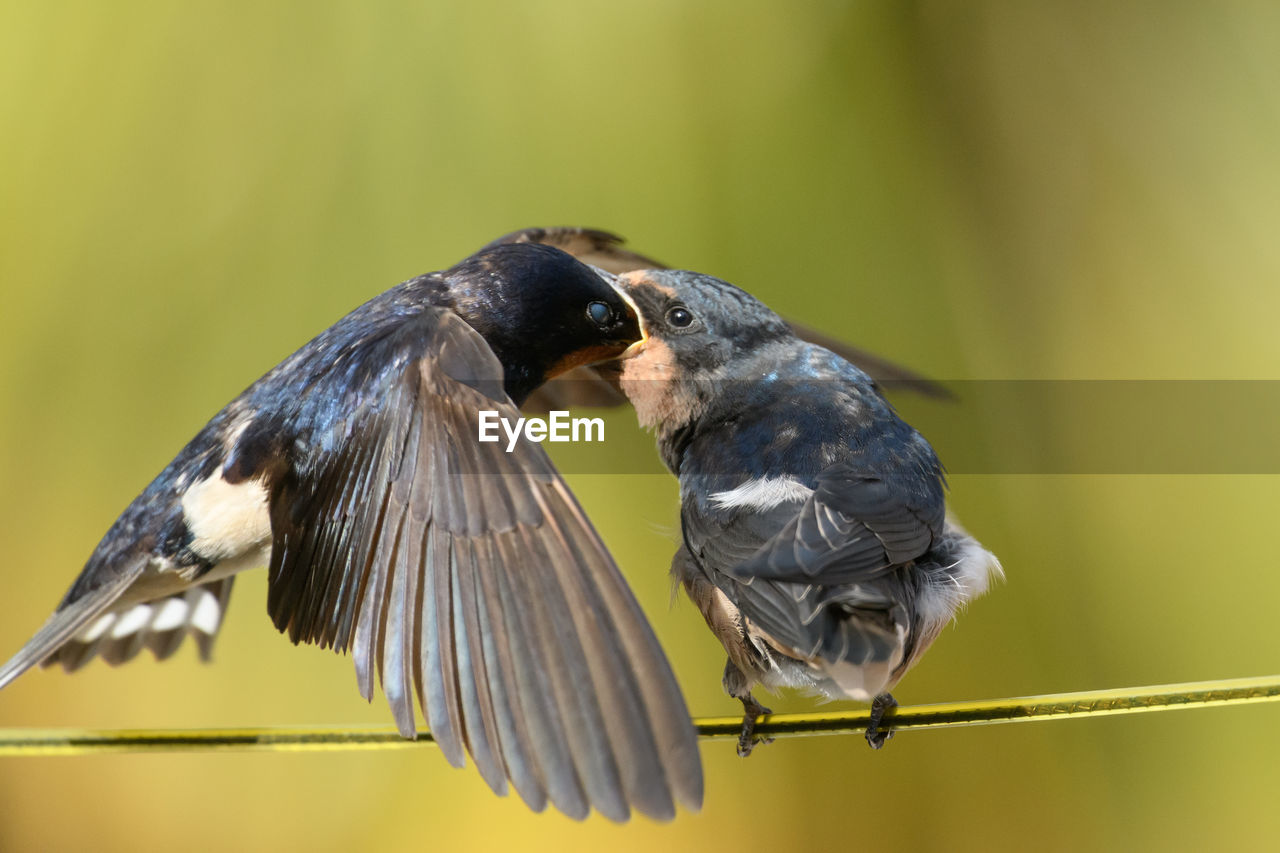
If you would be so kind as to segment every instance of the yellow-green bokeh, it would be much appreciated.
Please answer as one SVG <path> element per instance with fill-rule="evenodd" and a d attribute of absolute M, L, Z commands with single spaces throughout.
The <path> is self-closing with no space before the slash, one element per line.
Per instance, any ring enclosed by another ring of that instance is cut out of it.
<path fill-rule="evenodd" d="M 449 264 L 500 233 L 526 225 L 585 224 L 621 231 L 639 251 L 736 281 L 781 311 L 939 377 L 955 379 L 1280 379 L 1280 16 L 1271 3 L 648 2 L 301 3 L 4 3 L 0 16 L 0 657 L 15 651 L 45 617 L 116 513 L 226 399 L 349 308 L 400 279 Z M 0 849 L 607 850 L 1261 848 L 1280 830 L 1275 706 L 905 734 L 879 754 L 852 738 L 781 742 L 742 763 L 727 744 L 706 744 L 707 806 L 668 825 L 575 823 L 493 797 L 474 772 L 455 772 L 426 750 L 330 755 L 121 756 L 0 760 Z M 1003 558 L 1010 579 L 961 618 L 896 692 L 905 704 L 1262 674 L 1280 670 L 1275 618 L 1280 582 L 1273 537 L 1280 482 L 1265 476 L 971 476 L 952 477 L 953 504 L 969 528 Z M 359 702 L 349 660 L 289 644 L 269 627 L 262 573 L 241 579 L 211 667 L 186 650 L 170 663 L 28 674 L 0 694 L 0 726 L 182 727 L 389 721 L 384 707 Z M 635 586 L 698 715 L 734 713 L 718 684 L 722 654 L 687 603 L 670 606 L 666 574 L 676 523 L 673 483 L 665 476 L 570 477 Z M 608 420 L 609 442 L 647 448 L 625 412 Z M 810 700 L 785 696 L 774 709 L 803 710 Z"/>

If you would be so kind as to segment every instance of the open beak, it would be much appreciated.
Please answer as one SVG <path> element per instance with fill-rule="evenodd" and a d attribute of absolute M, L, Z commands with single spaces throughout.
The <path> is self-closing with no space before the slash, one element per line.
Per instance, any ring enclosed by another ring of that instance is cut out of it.
<path fill-rule="evenodd" d="M 624 360 L 639 354 L 644 345 L 647 341 L 647 336 L 627 347 L 628 348 L 615 358 L 619 360 Z"/>
<path fill-rule="evenodd" d="M 636 318 L 637 324 L 641 334 L 642 338 L 629 346 L 615 359 L 623 360 L 637 355 L 643 348 L 648 339 L 648 334 L 644 322 L 643 316 L 635 302 L 624 289 L 617 284 L 618 276 L 610 284 L 631 310 Z"/>

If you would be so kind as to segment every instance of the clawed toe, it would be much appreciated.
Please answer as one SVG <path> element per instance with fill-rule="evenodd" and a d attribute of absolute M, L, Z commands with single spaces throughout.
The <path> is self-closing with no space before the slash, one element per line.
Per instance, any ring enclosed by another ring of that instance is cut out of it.
<path fill-rule="evenodd" d="M 759 703 L 749 693 L 745 698 L 741 698 L 744 708 L 744 714 L 741 732 L 737 747 L 738 755 L 744 758 L 749 756 L 757 745 L 773 743 L 773 737 L 755 737 L 754 732 L 755 724 L 760 717 L 770 715 L 772 711 Z"/>
<path fill-rule="evenodd" d="M 890 694 L 886 693 L 876 697 L 872 704 L 870 715 L 870 719 L 865 736 L 870 747 L 877 750 L 882 748 L 886 742 L 894 736 L 894 730 L 884 730 L 879 727 L 887 713 L 898 706 L 897 701 Z"/>

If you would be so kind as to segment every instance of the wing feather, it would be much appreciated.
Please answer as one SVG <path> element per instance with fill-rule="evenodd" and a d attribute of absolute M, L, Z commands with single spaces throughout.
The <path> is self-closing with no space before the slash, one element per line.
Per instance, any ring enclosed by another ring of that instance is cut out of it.
<path fill-rule="evenodd" d="M 406 514 L 402 511 L 396 521 L 392 554 L 386 565 L 390 576 L 381 636 L 380 674 L 384 693 L 392 710 L 393 717 L 402 736 L 415 737 L 416 730 L 411 679 L 406 669 L 411 655 L 406 648 L 406 641 L 412 634 L 414 615 L 408 612 L 408 602 L 413 600 L 410 590 L 411 585 L 416 586 L 417 566 L 410 566 L 408 540 L 413 536 L 406 529 Z"/>
<path fill-rule="evenodd" d="M 57 610 L 18 653 L 0 667 L 0 688 L 34 665 L 57 660 L 57 654 L 60 648 L 87 628 L 93 621 L 107 610 L 143 571 L 149 561 L 147 555 L 139 553 L 127 562 L 120 565 L 99 584 Z M 89 657 L 76 655 L 69 663 L 72 667 L 83 664 Z"/>
<path fill-rule="evenodd" d="M 731 569 L 738 578 L 763 578 L 829 585 L 864 582 L 918 558 L 941 540 L 945 523 L 945 497 L 942 470 L 931 450 L 921 452 L 920 465 L 899 462 L 890 467 L 880 466 L 876 475 L 863 472 L 873 468 L 845 462 L 830 466 L 818 476 L 818 486 L 790 521 L 752 556 Z"/>
<path fill-rule="evenodd" d="M 502 594 L 495 573 L 481 570 L 475 573 L 476 599 L 489 605 L 477 607 L 483 651 L 489 677 L 488 682 L 503 760 L 509 779 L 524 801 L 536 811 L 544 810 L 548 794 L 538 776 L 532 752 L 536 745 L 531 737 L 519 704 L 516 666 L 508 633 Z M 495 555 L 490 552 L 493 543 L 484 538 L 475 540 L 474 558 L 477 566 L 493 565 Z"/>
<path fill-rule="evenodd" d="M 449 536 L 434 525 L 429 526 L 426 553 L 431 580 L 422 616 L 426 624 L 422 632 L 424 643 L 426 700 L 423 707 L 434 738 L 452 765 L 459 768 L 465 764 L 461 727 L 462 712 L 456 671 L 460 653 L 455 649 L 453 622 L 453 591 L 450 557 Z"/>
<path fill-rule="evenodd" d="M 582 818 L 588 814 L 590 806 L 575 768 L 565 725 L 566 716 L 557 704 L 556 683 L 571 686 L 571 679 L 563 673 L 564 657 L 547 648 L 543 639 L 551 636 L 550 626 L 544 622 L 544 609 L 537 603 L 531 603 L 531 590 L 524 573 L 493 572 L 492 576 L 500 596 L 505 622 L 513 627 L 516 639 L 511 645 L 514 670 L 517 681 L 515 693 L 521 700 L 521 706 L 539 775 L 546 787 L 547 796 L 560 810 L 573 817 Z M 520 542 L 520 530 L 496 537 L 497 560 L 506 565 L 516 565 L 530 553 Z"/>
<path fill-rule="evenodd" d="M 611 819 L 624 820 L 628 814 L 616 761 L 608 742 L 604 717 L 598 692 L 581 689 L 583 685 L 593 684 L 594 678 L 584 647 L 594 641 L 594 637 L 582 637 L 576 623 L 571 591 L 564 588 L 556 574 L 556 565 L 566 558 L 554 536 L 526 535 L 526 547 L 534 558 L 528 563 L 531 603 L 539 613 L 545 659 L 555 662 L 551 672 L 553 693 L 560 717 L 565 723 L 570 755 L 576 775 L 580 778 L 589 803 Z"/>
<path fill-rule="evenodd" d="M 468 748 L 481 775 L 496 794 L 505 794 L 507 790 L 505 770 L 501 762 L 496 717 L 489 689 L 489 674 L 484 655 L 475 585 L 473 555 L 469 543 L 464 539 L 454 537 L 450 565 L 454 592 L 453 603 L 456 652 L 458 656 L 457 675 L 463 715 L 464 732 Z"/>

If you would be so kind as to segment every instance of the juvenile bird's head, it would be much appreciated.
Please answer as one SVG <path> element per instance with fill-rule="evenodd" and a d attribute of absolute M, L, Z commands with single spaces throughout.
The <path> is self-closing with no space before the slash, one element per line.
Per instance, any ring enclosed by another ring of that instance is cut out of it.
<path fill-rule="evenodd" d="M 635 304 L 646 340 L 621 365 L 620 386 L 632 403 L 643 426 L 669 432 L 694 422 L 721 391 L 726 382 L 751 378 L 750 367 L 756 356 L 772 344 L 795 341 L 789 324 L 757 300 L 732 284 L 696 272 L 671 270 L 648 270 L 619 275 L 616 286 Z"/>
<path fill-rule="evenodd" d="M 588 267 L 563 251 L 537 243 L 497 245 L 480 251 L 443 274 L 454 310 L 483 336 L 503 366 L 506 392 L 518 405 L 540 384 L 577 366 L 618 357 L 643 338 L 635 311 L 612 285 L 613 275 Z"/>

